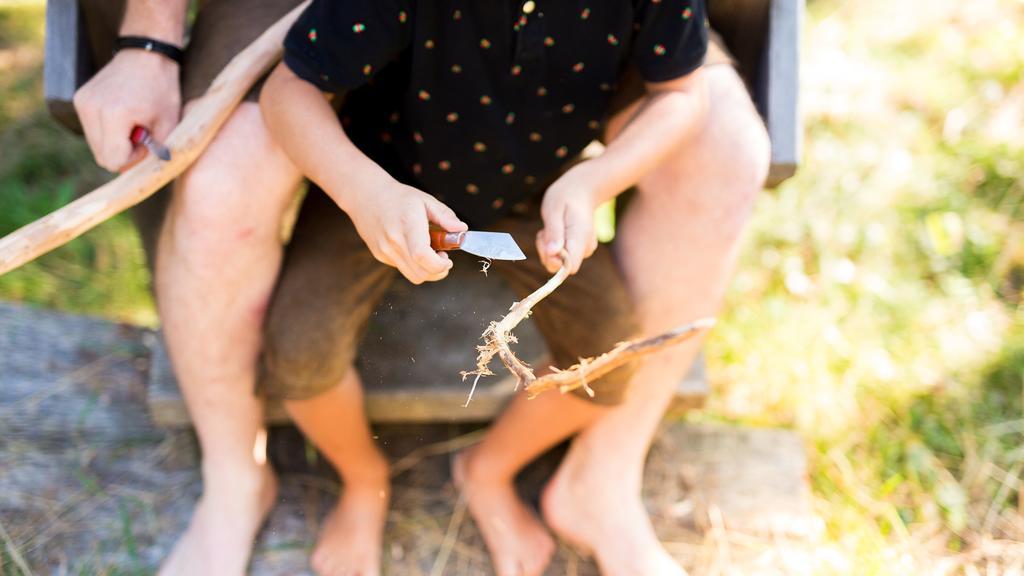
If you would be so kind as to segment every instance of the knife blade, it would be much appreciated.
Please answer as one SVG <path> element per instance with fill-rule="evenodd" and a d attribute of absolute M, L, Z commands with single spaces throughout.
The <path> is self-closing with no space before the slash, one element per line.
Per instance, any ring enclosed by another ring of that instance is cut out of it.
<path fill-rule="evenodd" d="M 445 251 L 458 249 L 482 257 L 501 260 L 525 260 L 526 256 L 509 233 L 472 231 L 460 232 L 449 232 L 443 229 L 432 226 L 430 230 L 431 249 Z"/>
<path fill-rule="evenodd" d="M 135 126 L 132 130 L 130 137 L 132 144 L 137 145 L 142 144 L 154 155 L 165 162 L 170 160 L 171 156 L 169 150 L 154 139 L 148 129 L 142 126 Z"/>

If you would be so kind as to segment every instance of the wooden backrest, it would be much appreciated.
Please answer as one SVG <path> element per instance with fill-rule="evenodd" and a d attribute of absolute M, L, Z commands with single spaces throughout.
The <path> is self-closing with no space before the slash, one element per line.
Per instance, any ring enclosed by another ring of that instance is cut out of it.
<path fill-rule="evenodd" d="M 798 111 L 800 33 L 803 16 L 804 0 L 708 0 L 709 16 L 712 26 L 722 37 L 737 62 L 738 68 L 762 117 L 765 121 L 772 143 L 772 161 L 768 181 L 768 187 L 774 187 L 794 174 L 799 161 L 802 143 L 802 124 Z"/>
<path fill-rule="evenodd" d="M 79 120 L 73 106 L 73 94 L 94 72 L 81 15 L 78 0 L 47 0 L 46 9 L 45 57 L 44 64 L 44 97 L 50 113 L 60 123 L 75 132 L 81 133 Z"/>
<path fill-rule="evenodd" d="M 772 163 L 768 181 L 768 186 L 775 186 L 794 174 L 800 157 L 802 126 L 798 112 L 798 57 L 804 0 L 708 0 L 711 24 L 722 36 L 734 57 L 756 105 L 765 122 L 772 141 Z M 44 82 L 44 95 L 51 114 L 62 124 L 75 131 L 81 131 L 72 103 L 74 92 L 94 72 L 82 22 L 79 0 L 47 0 Z"/>

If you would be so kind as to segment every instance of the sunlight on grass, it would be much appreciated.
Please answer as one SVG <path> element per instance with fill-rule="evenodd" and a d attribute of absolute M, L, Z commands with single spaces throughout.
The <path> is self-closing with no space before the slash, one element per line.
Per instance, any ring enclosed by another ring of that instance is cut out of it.
<path fill-rule="evenodd" d="M 805 41 L 802 96 L 807 123 L 807 151 L 797 178 L 762 196 L 723 320 L 707 347 L 714 385 L 710 417 L 757 424 L 795 426 L 812 444 L 813 485 L 831 543 L 852 562 L 837 564 L 823 573 L 874 574 L 924 573 L 946 563 L 955 568 L 968 550 L 980 550 L 984 542 L 1021 539 L 1018 502 L 1021 453 L 1024 316 L 1019 305 L 1024 268 L 1021 209 L 1024 193 L 1024 144 L 1020 132 L 1024 87 L 1023 5 L 997 2 L 885 2 L 873 0 L 854 3 L 812 2 Z M 1000 551 L 1006 566 L 1023 559 Z"/>
<path fill-rule="evenodd" d="M 67 203 L 76 196 L 102 183 L 108 177 L 92 163 L 90 154 L 82 139 L 57 126 L 48 116 L 42 103 L 42 43 L 44 8 L 42 2 L 0 4 L 0 151 L 0 235 L 6 234 Z M 127 216 L 119 216 L 79 239 L 9 274 L 0 277 L 0 299 L 23 301 L 55 309 L 100 315 L 152 326 L 156 321 L 148 286 L 148 277 L 140 244 Z"/>

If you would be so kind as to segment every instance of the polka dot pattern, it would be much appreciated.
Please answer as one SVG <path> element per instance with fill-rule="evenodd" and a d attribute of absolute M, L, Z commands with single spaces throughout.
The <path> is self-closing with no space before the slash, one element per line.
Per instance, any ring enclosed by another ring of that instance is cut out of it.
<path fill-rule="evenodd" d="M 706 41 L 704 0 L 614 0 L 567 2 L 518 0 L 519 11 L 484 10 L 462 0 L 449 3 L 415 3 L 411 0 L 319 0 L 304 13 L 286 39 L 286 63 L 302 77 L 327 91 L 351 91 L 340 112 L 347 135 L 383 167 L 431 193 L 448 193 L 447 202 L 473 226 L 482 225 L 543 192 L 543 184 L 552 182 L 560 170 L 600 133 L 628 63 L 633 62 L 646 81 L 657 82 L 685 75 L 702 56 Z M 636 20 L 621 20 L 624 11 L 635 15 Z"/>

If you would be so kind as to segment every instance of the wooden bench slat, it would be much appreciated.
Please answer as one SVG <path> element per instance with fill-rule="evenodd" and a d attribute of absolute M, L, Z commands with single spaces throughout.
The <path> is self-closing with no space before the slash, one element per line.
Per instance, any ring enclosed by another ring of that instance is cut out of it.
<path fill-rule="evenodd" d="M 464 407 L 471 383 L 462 381 L 459 373 L 475 366 L 476 345 L 487 324 L 503 315 L 517 298 L 496 276 L 484 277 L 473 258 L 455 254 L 456 266 L 445 281 L 414 287 L 401 280 L 395 283 L 373 315 L 361 348 L 358 366 L 366 391 L 367 410 L 371 421 L 381 423 L 468 422 L 487 421 L 496 416 L 513 393 L 514 381 L 497 359 L 492 367 L 496 375 L 481 379 L 471 403 Z M 148 405 L 154 421 L 163 427 L 189 426 L 188 414 L 162 345 L 156 341 L 152 353 L 153 364 L 150 381 Z M 546 365 L 543 339 L 528 319 L 515 331 L 520 340 L 515 351 L 537 368 Z M 676 408 L 694 408 L 701 405 L 709 392 L 701 363 L 679 386 Z M 288 418 L 280 404 L 271 404 L 268 408 L 267 421 L 274 423 L 288 422 Z"/>
<path fill-rule="evenodd" d="M 772 158 L 767 185 L 773 187 L 793 176 L 799 163 L 802 151 L 803 126 L 799 111 L 799 51 L 804 8 L 804 0 L 772 0 L 769 20 L 768 43 L 765 55 L 767 72 L 764 76 L 766 83 L 764 90 L 766 105 L 765 116 L 772 147 Z"/>

